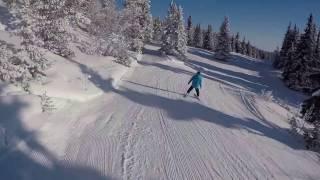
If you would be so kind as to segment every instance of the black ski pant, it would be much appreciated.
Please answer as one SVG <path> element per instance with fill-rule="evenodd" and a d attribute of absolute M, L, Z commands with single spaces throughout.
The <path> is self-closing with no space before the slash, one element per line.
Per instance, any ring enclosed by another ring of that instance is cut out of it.
<path fill-rule="evenodd" d="M 188 89 L 187 93 L 189 94 L 193 89 L 195 89 L 198 97 L 200 96 L 200 93 L 199 88 L 195 88 L 192 86 Z"/>

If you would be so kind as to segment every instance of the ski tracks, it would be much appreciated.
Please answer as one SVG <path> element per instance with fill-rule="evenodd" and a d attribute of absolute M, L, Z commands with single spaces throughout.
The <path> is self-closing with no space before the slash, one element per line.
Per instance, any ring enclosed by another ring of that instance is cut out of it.
<path fill-rule="evenodd" d="M 128 122 L 125 129 L 120 141 L 121 143 L 122 154 L 121 157 L 122 175 L 122 179 L 140 179 L 142 178 L 138 176 L 140 175 L 133 174 L 134 172 L 138 172 L 133 170 L 133 168 L 137 168 L 137 162 L 136 158 L 135 151 L 137 148 L 137 143 L 138 137 L 142 130 L 138 128 L 137 122 L 142 119 L 142 117 L 144 110 L 141 106 L 137 106 L 134 108 L 137 108 L 130 119 L 134 119 L 137 121 L 135 122 Z M 140 167 L 138 167 L 138 169 L 142 169 L 140 163 Z"/>

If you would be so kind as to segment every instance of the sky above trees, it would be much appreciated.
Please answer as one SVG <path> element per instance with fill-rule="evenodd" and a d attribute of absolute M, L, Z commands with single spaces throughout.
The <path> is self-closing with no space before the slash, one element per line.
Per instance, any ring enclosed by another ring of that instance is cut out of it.
<path fill-rule="evenodd" d="M 320 0 L 196 0 L 176 0 L 176 2 L 184 8 L 185 21 L 187 16 L 192 15 L 194 24 L 201 23 L 204 28 L 208 24 L 212 24 L 214 31 L 218 31 L 224 16 L 227 15 L 230 19 L 231 31 L 235 33 L 238 31 L 252 41 L 257 47 L 267 50 L 274 50 L 277 46 L 281 46 L 285 31 L 290 21 L 297 24 L 300 29 L 305 28 L 305 23 L 310 13 L 313 13 L 316 21 L 320 24 Z M 167 12 L 167 8 L 171 0 L 151 0 L 153 16 L 159 16 L 164 17 Z M 120 2 L 124 0 L 117 0 Z"/>

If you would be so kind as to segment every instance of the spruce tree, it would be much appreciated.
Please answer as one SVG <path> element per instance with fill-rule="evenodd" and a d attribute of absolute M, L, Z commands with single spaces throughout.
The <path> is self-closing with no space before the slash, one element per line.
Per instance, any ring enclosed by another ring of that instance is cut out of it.
<path fill-rule="evenodd" d="M 235 36 L 233 35 L 231 38 L 231 51 L 234 52 L 235 52 L 235 48 L 236 44 Z"/>
<path fill-rule="evenodd" d="M 290 23 L 287 29 L 287 31 L 284 38 L 282 46 L 280 53 L 280 59 L 279 57 L 278 61 L 274 61 L 273 66 L 276 68 L 280 69 L 284 68 L 284 64 L 285 65 L 288 58 L 288 52 L 292 45 L 294 38 L 294 33 L 291 27 L 291 23 Z"/>
<path fill-rule="evenodd" d="M 273 58 L 274 62 L 279 61 L 280 55 L 280 50 L 278 46 L 277 47 L 273 54 L 274 54 Z"/>
<path fill-rule="evenodd" d="M 154 19 L 153 22 L 153 40 L 159 42 L 157 41 L 161 41 L 162 36 L 163 32 L 162 22 L 160 18 L 161 17 L 158 17 Z"/>
<path fill-rule="evenodd" d="M 315 56 L 316 38 L 316 32 L 314 20 L 312 15 L 310 15 L 307 25 L 304 32 L 301 36 L 300 40 L 295 51 L 294 57 L 290 66 L 291 70 L 286 76 L 285 83 L 291 88 L 299 90 L 307 89 L 311 89 L 314 88 L 320 84 L 317 82 L 314 82 L 311 78 L 310 80 L 310 76 L 313 72 L 313 67 L 317 64 Z"/>
<path fill-rule="evenodd" d="M 162 46 L 160 50 L 161 51 L 167 54 L 177 55 L 182 56 L 184 56 L 187 50 L 187 37 L 184 25 L 183 15 L 183 11 L 181 7 L 179 7 L 173 2 L 171 2 L 165 22 L 165 28 L 164 33 L 162 39 Z"/>
<path fill-rule="evenodd" d="M 177 12 L 178 14 L 178 38 L 177 38 L 178 40 L 176 49 L 180 56 L 182 56 L 183 59 L 184 57 L 187 52 L 187 35 L 185 31 L 185 27 L 183 15 L 183 9 L 180 5 Z"/>
<path fill-rule="evenodd" d="M 237 53 L 241 53 L 242 50 L 241 45 L 240 36 L 239 31 L 236 35 L 235 40 L 235 52 Z"/>
<path fill-rule="evenodd" d="M 317 38 L 315 50 L 315 57 L 317 61 L 317 68 L 320 68 L 320 31 L 319 29 L 317 36 Z"/>
<path fill-rule="evenodd" d="M 205 33 L 203 44 L 203 48 L 209 50 L 213 50 L 213 43 L 212 45 L 213 39 L 212 26 L 210 25 L 208 25 L 208 28 L 206 32 Z"/>
<path fill-rule="evenodd" d="M 250 57 L 252 57 L 252 47 L 250 43 L 250 41 L 248 41 L 246 45 L 246 55 Z"/>
<path fill-rule="evenodd" d="M 145 42 L 146 42 L 151 39 L 150 38 L 152 33 L 152 17 L 150 11 L 150 0 L 126 0 L 124 4 L 123 20 L 125 23 L 124 31 L 132 49 L 133 50 L 137 52 L 141 52 Z"/>
<path fill-rule="evenodd" d="M 240 53 L 244 55 L 246 54 L 247 50 L 246 44 L 246 40 L 245 37 L 244 37 L 241 43 L 241 52 Z"/>
<path fill-rule="evenodd" d="M 218 36 L 218 40 L 217 44 L 215 57 L 220 60 L 225 60 L 229 59 L 230 55 L 230 32 L 229 21 L 228 17 L 225 17 L 220 29 L 220 31 Z"/>
<path fill-rule="evenodd" d="M 203 36 L 201 28 L 201 26 L 202 25 L 198 24 L 197 25 L 194 32 L 193 37 L 193 45 L 196 47 L 201 48 L 202 46 L 202 41 L 203 37 L 201 36 Z"/>
<path fill-rule="evenodd" d="M 294 30 L 290 30 L 286 40 L 287 46 L 282 55 L 282 57 L 280 53 L 280 58 L 279 65 L 277 65 L 283 69 L 283 70 L 289 67 L 287 66 L 291 66 L 292 63 L 294 63 L 292 58 L 293 54 L 291 53 L 295 53 L 296 50 L 298 45 L 299 41 L 300 34 L 298 29 L 296 25 L 295 25 L 293 29 Z"/>
<path fill-rule="evenodd" d="M 188 42 L 186 43 L 190 46 L 193 46 L 193 27 L 192 20 L 192 16 L 190 16 L 188 17 L 187 26 L 187 30 L 186 28 L 187 32 L 187 36 Z"/>
<path fill-rule="evenodd" d="M 73 13 L 74 2 L 66 0 L 56 1 L 58 0 L 43 0 L 41 1 L 7 1 L 8 5 L 13 8 L 20 20 L 18 27 L 18 34 L 22 37 L 23 45 L 27 50 L 36 49 L 36 47 L 42 47 L 52 52 L 65 57 L 74 55 L 73 53 L 68 47 L 68 43 L 69 35 L 65 29 L 66 21 Z"/>

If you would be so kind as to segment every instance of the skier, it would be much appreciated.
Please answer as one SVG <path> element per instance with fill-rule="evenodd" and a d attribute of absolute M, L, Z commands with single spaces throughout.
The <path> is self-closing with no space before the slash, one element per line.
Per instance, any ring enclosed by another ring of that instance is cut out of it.
<path fill-rule="evenodd" d="M 190 87 L 185 95 L 185 97 L 194 89 L 195 89 L 197 94 L 196 95 L 197 98 L 199 98 L 200 94 L 200 90 L 202 86 L 202 78 L 203 78 L 200 71 L 198 71 L 190 80 L 188 83 L 189 85 L 192 81 L 192 83 L 191 87 Z"/>

